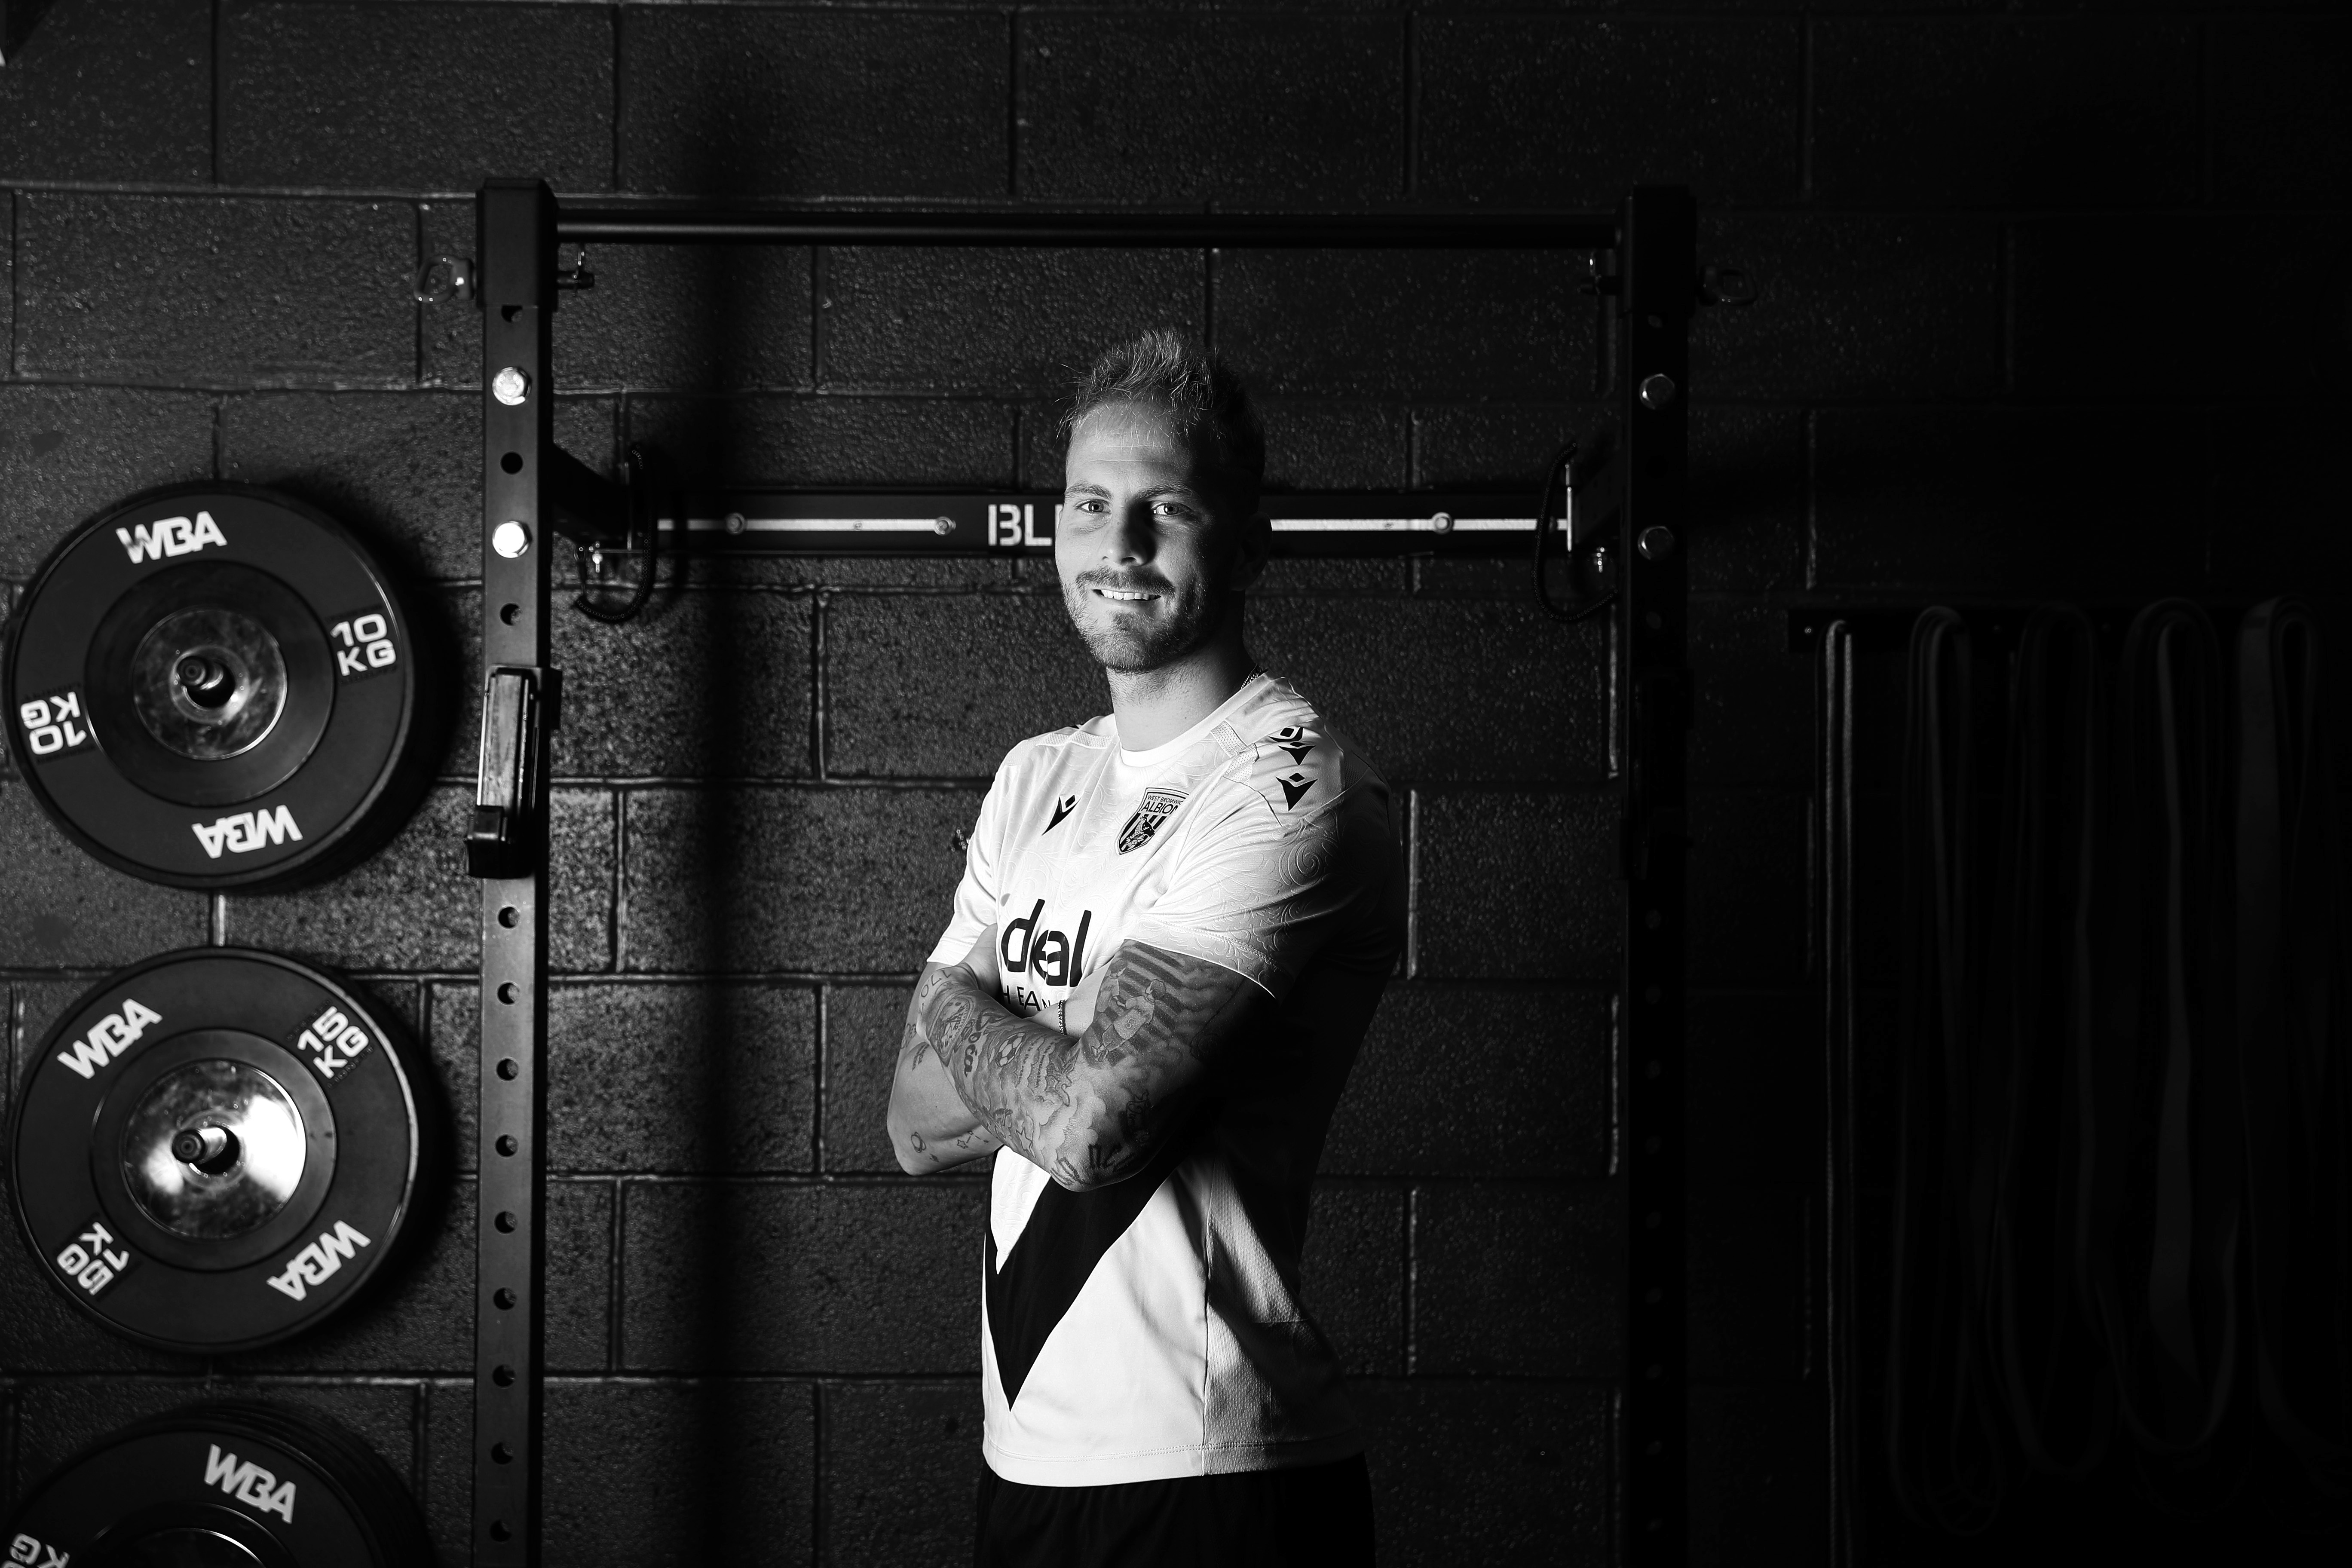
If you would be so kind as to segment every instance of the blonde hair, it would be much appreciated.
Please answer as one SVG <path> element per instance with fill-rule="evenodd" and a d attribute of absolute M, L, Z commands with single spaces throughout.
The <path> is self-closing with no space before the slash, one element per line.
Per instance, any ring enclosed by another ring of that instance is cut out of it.
<path fill-rule="evenodd" d="M 1106 349 L 1075 384 L 1071 404 L 1060 424 L 1065 439 L 1086 415 L 1108 405 L 1133 404 L 1165 411 L 1189 439 L 1205 427 L 1213 434 L 1226 479 L 1245 511 L 1255 507 L 1264 478 L 1265 446 L 1262 427 L 1244 384 L 1219 355 L 1176 330 L 1160 327 Z"/>

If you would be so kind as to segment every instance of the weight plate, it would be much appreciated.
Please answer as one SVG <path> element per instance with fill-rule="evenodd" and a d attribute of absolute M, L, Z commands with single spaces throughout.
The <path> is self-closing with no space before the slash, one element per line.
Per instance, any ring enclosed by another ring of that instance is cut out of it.
<path fill-rule="evenodd" d="M 352 1300 L 394 1249 L 413 1209 L 426 1131 L 408 1051 L 395 1034 L 333 979 L 285 957 L 245 949 L 194 949 L 159 956 L 116 973 L 83 995 L 47 1033 L 25 1077 L 11 1129 L 13 1187 L 20 1226 L 45 1270 L 75 1305 L 123 1335 L 160 1348 L 202 1353 L 255 1348 L 297 1334 Z"/>
<path fill-rule="evenodd" d="M 48 815 L 84 848 L 109 865 L 155 882 L 205 889 L 290 884 L 329 874 L 374 847 L 413 804 L 426 768 L 419 707 L 433 683 L 419 680 L 410 623 L 383 571 L 341 526 L 314 509 L 259 488 L 207 483 L 149 491 L 80 527 L 56 548 L 9 622 L 0 680 L 15 763 Z"/>
<path fill-rule="evenodd" d="M 204 1405 L 136 1424 L 84 1450 L 29 1491 L 6 1526 L 7 1563 L 44 1568 L 423 1568 L 433 1560 L 423 1521 L 397 1475 L 364 1443 L 314 1414 L 269 1405 Z"/>

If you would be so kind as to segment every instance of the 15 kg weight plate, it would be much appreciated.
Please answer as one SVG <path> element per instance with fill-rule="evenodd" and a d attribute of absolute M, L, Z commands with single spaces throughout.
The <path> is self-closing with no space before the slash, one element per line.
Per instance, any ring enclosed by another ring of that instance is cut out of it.
<path fill-rule="evenodd" d="M 44 1037 L 23 1083 L 11 1131 L 14 1189 L 20 1226 L 45 1270 L 75 1305 L 126 1337 L 166 1349 L 205 1353 L 264 1346 L 302 1331 L 349 1301 L 392 1252 L 413 1209 L 426 1130 L 407 1052 L 387 1027 L 331 978 L 281 956 L 245 949 L 196 949 L 160 956 L 118 973 L 83 995 Z"/>
<path fill-rule="evenodd" d="M 50 817 L 100 860 L 148 880 L 201 889 L 285 884 L 319 878 L 365 853 L 404 813 L 423 782 L 419 683 L 410 624 L 378 563 L 331 518 L 289 499 L 253 487 L 198 483 L 147 492 L 75 531 L 45 563 L 9 624 L 0 682 L 15 763 Z"/>
<path fill-rule="evenodd" d="M 49 1568 L 421 1568 L 433 1561 L 427 1536 L 413 1500 L 392 1469 L 361 1440 L 311 1413 L 270 1405 L 226 1404 L 197 1406 L 138 1423 L 84 1451 L 30 1490 L 4 1532 L 8 1563 Z"/>

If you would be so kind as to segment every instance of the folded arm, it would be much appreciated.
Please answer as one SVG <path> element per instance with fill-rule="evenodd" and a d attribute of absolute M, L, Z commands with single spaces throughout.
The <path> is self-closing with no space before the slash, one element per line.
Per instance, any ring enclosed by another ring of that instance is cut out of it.
<path fill-rule="evenodd" d="M 1263 990 L 1236 972 L 1202 959 L 1131 942 L 1122 944 L 1104 964 L 1094 1014 L 1074 1037 L 1041 1019 L 1021 1018 L 998 1002 L 993 984 L 963 965 L 947 966 L 919 987 L 908 1018 L 920 1052 L 935 1062 L 981 1132 L 1032 1160 L 1064 1187 L 1080 1190 L 1116 1183 L 1139 1169 L 1177 1125 L 1229 1055 L 1232 1044 L 1273 1002 Z"/>
<path fill-rule="evenodd" d="M 992 1154 L 1003 1142 L 970 1111 L 937 1055 L 931 1051 L 918 1024 L 923 1008 L 950 972 L 970 978 L 971 957 L 958 965 L 927 963 L 919 980 L 902 1033 L 887 1121 L 887 1131 L 901 1168 L 911 1174 L 925 1174 L 959 1166 Z"/>

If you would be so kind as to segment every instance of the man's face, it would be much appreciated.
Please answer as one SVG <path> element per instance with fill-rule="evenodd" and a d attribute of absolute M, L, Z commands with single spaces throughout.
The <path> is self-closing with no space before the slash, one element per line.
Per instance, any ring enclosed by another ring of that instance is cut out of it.
<path fill-rule="evenodd" d="M 1066 495 L 1055 535 L 1055 555 L 1068 615 L 1097 661 L 1112 671 L 1140 672 L 1159 668 L 1202 647 L 1214 636 L 1232 607 L 1231 595 L 1255 574 L 1242 551 L 1246 519 L 1233 515 L 1212 436 L 1186 438 L 1163 410 L 1118 403 L 1088 412 L 1072 432 L 1066 462 Z"/>

